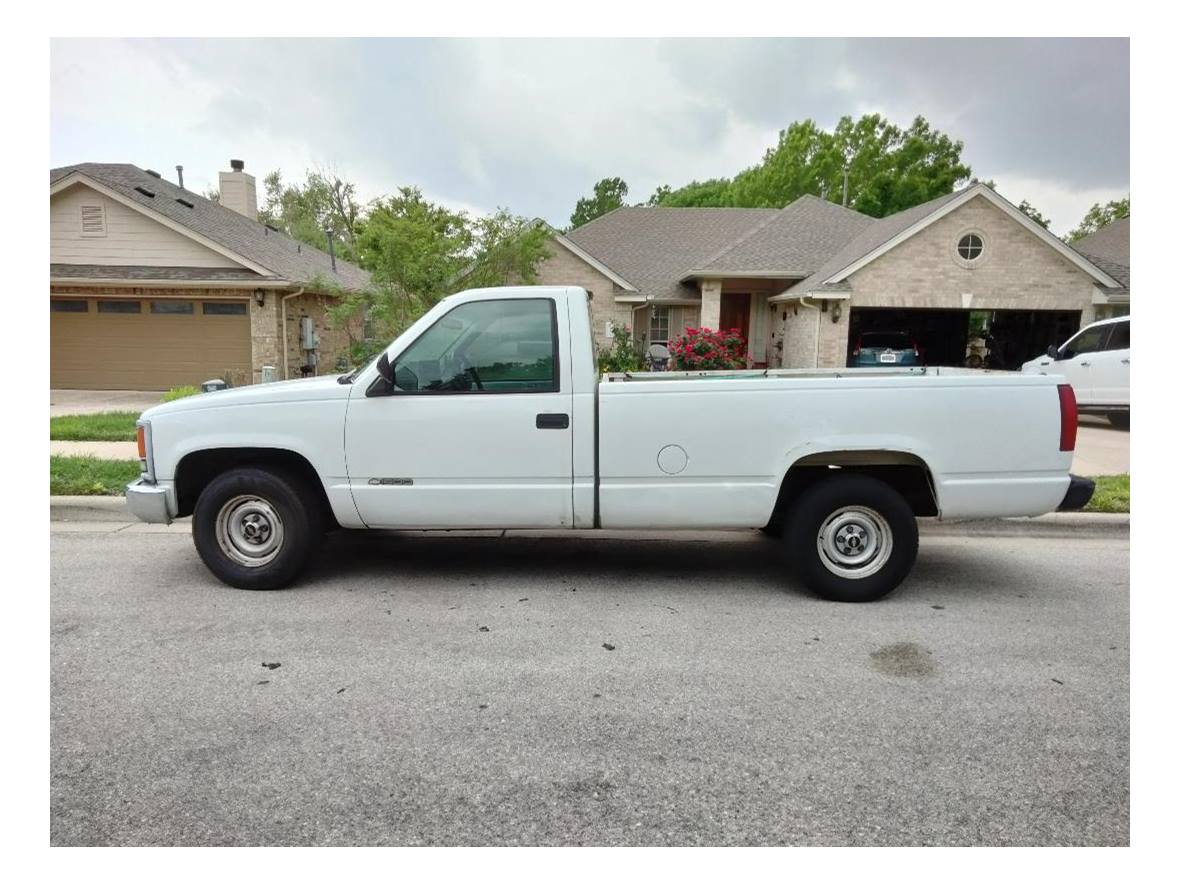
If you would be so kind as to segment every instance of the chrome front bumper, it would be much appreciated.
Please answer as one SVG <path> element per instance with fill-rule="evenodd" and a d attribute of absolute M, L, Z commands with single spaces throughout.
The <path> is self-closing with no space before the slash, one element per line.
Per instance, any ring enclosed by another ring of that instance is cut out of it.
<path fill-rule="evenodd" d="M 170 524 L 174 516 L 168 488 L 163 485 L 149 483 L 142 478 L 126 486 L 126 498 L 128 509 L 139 519 L 144 522 Z"/>

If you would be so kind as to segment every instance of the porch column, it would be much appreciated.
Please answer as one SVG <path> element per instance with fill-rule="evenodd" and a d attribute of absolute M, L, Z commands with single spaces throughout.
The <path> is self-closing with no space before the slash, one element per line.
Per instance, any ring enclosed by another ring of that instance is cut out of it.
<path fill-rule="evenodd" d="M 701 300 L 700 327 L 715 330 L 720 327 L 721 297 L 721 280 L 717 279 L 700 280 Z"/>

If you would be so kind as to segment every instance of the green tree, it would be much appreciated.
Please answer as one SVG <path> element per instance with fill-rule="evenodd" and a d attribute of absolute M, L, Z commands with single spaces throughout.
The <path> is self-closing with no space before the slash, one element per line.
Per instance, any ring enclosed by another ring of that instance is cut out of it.
<path fill-rule="evenodd" d="M 1050 225 L 1050 220 L 1046 218 L 1034 207 L 1033 207 L 1026 198 L 1019 203 L 1018 208 L 1032 220 L 1043 228 L 1048 229 Z"/>
<path fill-rule="evenodd" d="M 832 131 L 823 130 L 814 120 L 796 121 L 780 132 L 777 144 L 767 150 L 761 162 L 732 178 L 698 182 L 661 194 L 659 206 L 708 206 L 781 207 L 808 193 L 836 202 L 843 202 L 846 173 L 849 207 L 879 218 L 951 192 L 969 177 L 971 169 L 960 160 L 964 144 L 931 127 L 923 117 L 917 117 L 904 131 L 877 113 L 858 118 L 842 117 Z"/>
<path fill-rule="evenodd" d="M 574 211 L 570 219 L 570 230 L 579 227 L 623 205 L 628 192 L 628 186 L 623 179 L 616 177 L 600 179 L 594 186 L 592 195 L 578 200 Z"/>
<path fill-rule="evenodd" d="M 356 260 L 356 239 L 365 214 L 365 207 L 357 201 L 355 185 L 343 179 L 331 170 L 309 170 L 303 183 L 288 185 L 283 182 L 281 171 L 275 170 L 264 177 L 264 201 L 258 219 L 294 238 L 323 250 L 327 249 L 327 230 L 333 230 L 337 253 L 347 260 Z"/>
<path fill-rule="evenodd" d="M 1129 194 L 1124 198 L 1110 201 L 1105 204 L 1096 203 L 1089 210 L 1075 229 L 1070 231 L 1066 238 L 1070 242 L 1074 242 L 1089 234 L 1098 230 L 1116 220 L 1129 217 L 1130 211 L 1130 200 Z"/>

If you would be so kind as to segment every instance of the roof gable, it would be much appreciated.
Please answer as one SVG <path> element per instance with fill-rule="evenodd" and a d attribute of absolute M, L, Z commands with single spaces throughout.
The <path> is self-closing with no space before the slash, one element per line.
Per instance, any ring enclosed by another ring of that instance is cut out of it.
<path fill-rule="evenodd" d="M 322 279 L 348 289 L 363 289 L 371 283 L 368 273 L 346 261 L 337 259 L 335 271 L 328 255 L 221 205 L 129 164 L 84 163 L 50 170 L 51 195 L 80 181 L 217 251 L 264 276 L 285 280 L 298 284 Z"/>

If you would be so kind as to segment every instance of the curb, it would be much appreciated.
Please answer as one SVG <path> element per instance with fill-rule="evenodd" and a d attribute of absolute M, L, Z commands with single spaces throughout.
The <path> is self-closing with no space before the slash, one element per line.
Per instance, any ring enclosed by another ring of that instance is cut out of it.
<path fill-rule="evenodd" d="M 50 496 L 50 521 L 108 521 L 129 522 L 136 520 L 127 508 L 125 496 Z"/>

